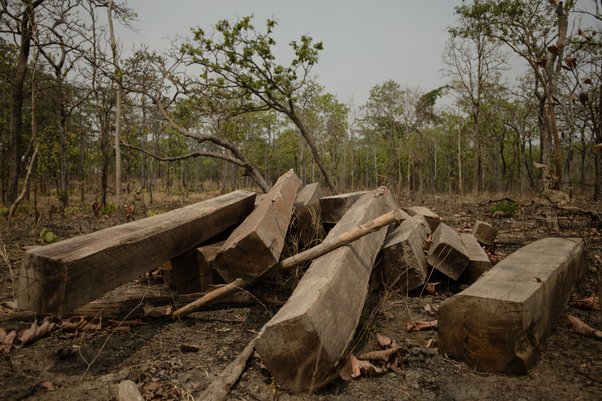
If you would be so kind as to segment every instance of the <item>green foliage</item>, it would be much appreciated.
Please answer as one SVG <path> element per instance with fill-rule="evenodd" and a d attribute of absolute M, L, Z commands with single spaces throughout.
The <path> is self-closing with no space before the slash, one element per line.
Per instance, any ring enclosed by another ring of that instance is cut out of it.
<path fill-rule="evenodd" d="M 59 237 L 57 236 L 51 231 L 45 228 L 43 228 L 40 232 L 39 236 L 43 244 L 50 244 L 58 241 Z"/>
<path fill-rule="evenodd" d="M 499 215 L 508 217 L 512 217 L 516 216 L 521 206 L 516 202 L 506 199 L 499 202 L 497 202 L 490 208 L 490 212 L 494 215 Z"/>
<path fill-rule="evenodd" d="M 110 202 L 107 202 L 107 203 L 103 209 L 102 208 L 102 213 L 107 216 L 111 216 L 115 214 L 117 212 L 118 208 L 119 207 L 115 204 Z"/>

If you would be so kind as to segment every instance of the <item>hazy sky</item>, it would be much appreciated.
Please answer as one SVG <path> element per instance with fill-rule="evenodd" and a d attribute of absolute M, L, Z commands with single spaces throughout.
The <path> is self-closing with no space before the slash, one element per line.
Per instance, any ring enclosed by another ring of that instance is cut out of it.
<path fill-rule="evenodd" d="M 254 26 L 263 28 L 265 19 L 274 18 L 279 22 L 274 36 L 279 44 L 286 44 L 306 33 L 324 44 L 324 50 L 313 73 L 318 76 L 318 82 L 344 102 L 352 100 L 358 105 L 367 99 L 370 88 L 388 79 L 392 79 L 404 86 L 418 86 L 426 90 L 434 89 L 445 82 L 440 73 L 442 52 L 447 38 L 446 28 L 455 24 L 454 7 L 460 1 L 438 0 L 406 1 L 400 0 L 307 0 L 303 1 L 275 0 L 222 0 L 218 1 L 194 0 L 128 0 L 128 5 L 138 13 L 138 20 L 133 23 L 137 33 L 120 28 L 118 32 L 119 38 L 126 51 L 143 42 L 153 49 L 160 50 L 169 47 L 169 38 L 189 35 L 191 26 L 199 26 L 208 31 L 220 19 L 233 19 L 253 14 L 255 18 Z M 282 60 L 285 65 L 289 60 Z"/>

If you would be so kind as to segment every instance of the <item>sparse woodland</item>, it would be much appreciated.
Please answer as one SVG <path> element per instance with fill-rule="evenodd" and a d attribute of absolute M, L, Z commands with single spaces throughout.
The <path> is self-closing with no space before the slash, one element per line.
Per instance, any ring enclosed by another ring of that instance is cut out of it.
<path fill-rule="evenodd" d="M 14 203 L 32 204 L 37 196 L 53 196 L 63 210 L 71 204 L 119 204 L 125 195 L 140 188 L 151 196 L 157 191 L 180 193 L 210 189 L 226 190 L 243 187 L 266 191 L 283 172 L 293 167 L 304 183 L 319 181 L 333 193 L 385 184 L 402 193 L 540 192 L 551 187 L 590 199 L 600 199 L 602 124 L 602 38 L 600 34 L 602 7 L 599 1 L 488 1 L 462 2 L 456 9 L 458 25 L 449 28 L 449 38 L 442 58 L 447 85 L 436 88 L 406 87 L 391 80 L 374 85 L 365 104 L 355 104 L 328 93 L 311 72 L 328 45 L 305 35 L 290 43 L 290 60 L 275 55 L 278 23 L 248 17 L 193 29 L 191 35 L 161 52 L 121 47 L 112 24 L 130 25 L 137 14 L 125 4 L 96 0 L 4 0 L 0 16 L 0 154 L 0 198 L 5 215 Z M 526 66 L 520 79 L 513 79 L 517 66 Z"/>

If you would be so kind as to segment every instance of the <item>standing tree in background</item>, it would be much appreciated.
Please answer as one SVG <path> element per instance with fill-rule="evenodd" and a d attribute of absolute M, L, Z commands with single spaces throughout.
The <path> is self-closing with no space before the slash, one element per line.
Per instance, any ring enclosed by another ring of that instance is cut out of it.
<path fill-rule="evenodd" d="M 107 9 L 109 33 L 110 42 L 114 71 L 114 79 L 117 85 L 116 92 L 116 104 L 115 127 L 115 136 L 114 140 L 115 146 L 115 181 L 116 185 L 115 190 L 117 201 L 120 202 L 121 198 L 121 150 L 120 143 L 121 139 L 122 113 L 122 71 L 119 65 L 119 61 L 117 45 L 114 32 L 113 23 L 113 19 L 114 7 L 113 0 L 108 0 L 108 9 Z"/>
<path fill-rule="evenodd" d="M 28 68 L 28 61 L 34 33 L 36 10 L 45 0 L 25 0 L 21 2 L 8 2 L 4 1 L 0 3 L 0 24 L 2 28 L 0 33 L 11 35 L 16 39 L 19 50 L 11 91 L 11 108 L 9 150 L 8 159 L 8 186 L 7 197 L 10 204 L 18 198 L 18 185 L 21 168 L 21 151 L 23 120 L 23 104 L 25 96 L 25 84 Z"/>
<path fill-rule="evenodd" d="M 456 8 L 456 13 L 466 22 L 456 30 L 460 34 L 469 37 L 480 31 L 485 35 L 506 44 L 515 53 L 528 63 L 540 88 L 535 93 L 540 102 L 540 116 L 542 123 L 541 143 L 544 163 L 550 174 L 544 174 L 544 191 L 559 187 L 562 182 L 562 158 L 555 106 L 559 78 L 564 69 L 574 68 L 575 59 L 569 56 L 565 57 L 569 19 L 569 14 L 574 8 L 574 0 L 562 1 L 558 0 L 540 1 L 518 0 L 475 0 L 470 4 L 464 3 Z M 555 152 L 550 151 L 553 143 Z"/>
<path fill-rule="evenodd" d="M 447 43 L 443 58 L 446 67 L 444 73 L 452 80 L 451 86 L 458 95 L 458 103 L 467 110 L 472 122 L 474 152 L 473 175 L 473 192 L 480 193 L 483 189 L 483 135 L 482 108 L 485 97 L 490 94 L 499 81 L 505 62 L 505 57 L 498 48 L 497 44 L 486 37 L 482 31 L 474 30 L 475 31 L 466 30 L 463 37 L 458 36 L 457 30 L 451 28 L 450 32 L 451 36 Z M 463 19 L 464 28 L 467 24 Z"/>
<path fill-rule="evenodd" d="M 188 58 L 188 63 L 202 66 L 201 80 L 204 84 L 215 89 L 215 95 L 230 96 L 235 102 L 230 103 L 241 113 L 256 111 L 275 110 L 285 115 L 293 122 L 309 145 L 311 153 L 323 176 L 326 184 L 332 192 L 336 191 L 329 173 L 317 149 L 314 136 L 305 126 L 297 109 L 299 93 L 308 80 L 311 69 L 318 62 L 318 55 L 323 47 L 321 42 L 314 42 L 311 37 L 303 35 L 298 42 L 293 40 L 290 44 L 295 56 L 288 67 L 277 63 L 273 50 L 276 43 L 272 35 L 277 21 L 267 19 L 265 32 L 258 32 L 251 23 L 252 17 L 245 17 L 233 24 L 226 20 L 219 21 L 215 27 L 215 33 L 209 34 L 199 28 L 194 29 L 194 40 L 182 46 L 182 51 Z"/>

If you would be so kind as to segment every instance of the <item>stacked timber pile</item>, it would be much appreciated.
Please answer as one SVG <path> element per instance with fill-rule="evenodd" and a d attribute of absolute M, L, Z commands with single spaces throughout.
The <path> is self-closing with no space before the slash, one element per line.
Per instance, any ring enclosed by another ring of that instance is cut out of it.
<path fill-rule="evenodd" d="M 354 337 L 366 299 L 376 279 L 384 288 L 403 294 L 420 293 L 434 276 L 463 285 L 466 289 L 442 303 L 439 313 L 440 351 L 484 370 L 508 373 L 523 373 L 534 364 L 537 350 L 555 325 L 575 283 L 585 266 L 584 245 L 578 240 L 551 238 L 538 241 L 513 254 L 493 268 L 485 249 L 495 245 L 497 230 L 487 222 L 476 221 L 471 232 L 458 232 L 431 210 L 422 206 L 399 207 L 388 188 L 322 197 L 318 183 L 303 186 L 292 170 L 281 176 L 268 193 L 259 198 L 252 192 L 238 191 L 163 214 L 30 250 L 25 254 L 19 280 L 18 306 L 37 313 L 67 315 L 95 298 L 169 261 L 172 285 L 191 302 L 172 313 L 172 317 L 181 317 L 221 298 L 232 297 L 240 288 L 249 287 L 286 269 L 313 260 L 288 300 L 226 371 L 206 391 L 201 399 L 219 399 L 236 380 L 252 350 L 256 351 L 280 388 L 305 392 L 318 390 L 335 379 Z M 224 285 L 202 294 L 220 282 Z"/>

